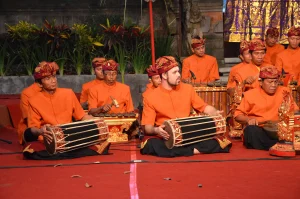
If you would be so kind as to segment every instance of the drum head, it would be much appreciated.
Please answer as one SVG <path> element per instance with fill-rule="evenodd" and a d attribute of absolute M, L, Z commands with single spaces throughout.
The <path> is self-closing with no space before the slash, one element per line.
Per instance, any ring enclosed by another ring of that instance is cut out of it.
<path fill-rule="evenodd" d="M 269 121 L 271 122 L 266 122 L 268 123 L 264 124 L 263 128 L 266 132 L 270 138 L 274 139 L 278 139 L 278 133 L 277 135 L 278 129 L 277 123 L 273 122 Z"/>
<path fill-rule="evenodd" d="M 165 140 L 165 145 L 166 145 L 168 149 L 172 149 L 174 147 L 175 143 L 173 129 L 171 124 L 167 121 L 164 122 L 165 127 L 164 129 L 169 135 L 170 136 L 168 140 Z"/>
<path fill-rule="evenodd" d="M 49 145 L 46 141 L 44 137 L 44 144 L 48 153 L 51 155 L 55 154 L 56 152 L 56 140 L 54 136 L 54 133 L 51 128 L 47 126 L 47 128 L 46 126 L 47 131 L 51 132 L 52 140 L 52 141 Z"/>

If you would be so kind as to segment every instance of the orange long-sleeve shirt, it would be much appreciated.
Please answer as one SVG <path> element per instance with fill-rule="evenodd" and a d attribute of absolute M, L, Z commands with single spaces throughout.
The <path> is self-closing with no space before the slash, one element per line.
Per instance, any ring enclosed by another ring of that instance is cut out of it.
<path fill-rule="evenodd" d="M 72 115 L 76 120 L 80 120 L 84 117 L 85 113 L 80 104 L 74 92 L 70 89 L 61 88 L 57 88 L 54 94 L 50 94 L 44 91 L 41 92 L 34 96 L 30 98 L 29 102 L 28 121 L 28 127 L 35 127 L 39 128 L 45 124 L 56 125 L 68 123 L 72 122 Z"/>
<path fill-rule="evenodd" d="M 182 79 L 187 79 L 191 77 L 190 70 L 195 74 L 196 78 L 195 82 L 201 82 L 205 83 L 217 80 L 220 78 L 219 75 L 218 66 L 216 58 L 206 54 L 202 57 L 200 57 L 194 54 L 188 57 L 183 60 L 182 71 Z"/>
<path fill-rule="evenodd" d="M 274 46 L 270 47 L 266 45 L 266 53 L 264 58 L 264 62 L 267 64 L 269 64 L 275 66 L 276 58 L 277 54 L 281 52 L 285 49 L 283 45 L 279 44 L 275 44 Z"/>
<path fill-rule="evenodd" d="M 278 69 L 280 71 L 282 71 L 282 69 L 286 72 L 284 73 L 288 73 L 292 75 L 296 75 L 297 70 L 296 68 L 300 63 L 300 47 L 296 48 L 298 49 L 294 49 L 288 48 L 283 51 L 276 56 L 276 60 L 275 65 Z"/>
<path fill-rule="evenodd" d="M 242 62 L 238 64 L 233 66 L 230 71 L 228 78 L 227 86 L 227 90 L 228 88 L 232 88 L 236 87 L 236 80 L 235 82 L 234 78 L 239 69 L 248 64 L 244 62 Z"/>
<path fill-rule="evenodd" d="M 239 115 L 248 115 L 249 117 L 257 119 L 258 122 L 262 122 L 271 120 L 272 121 L 277 121 L 278 119 L 278 110 L 283 100 L 283 92 L 284 90 L 289 91 L 289 89 L 285 87 L 279 86 L 277 89 L 276 93 L 272 96 L 267 94 L 262 88 L 256 88 L 248 91 L 244 93 L 244 97 L 242 99 L 241 103 L 237 108 L 234 114 L 234 117 L 237 117 Z M 294 103 L 296 110 L 298 110 L 298 107 L 295 102 Z"/>
<path fill-rule="evenodd" d="M 129 86 L 126 85 L 118 82 L 111 86 L 106 84 L 107 83 L 103 82 L 89 89 L 88 102 L 89 106 L 89 110 L 93 108 L 96 108 L 102 106 L 106 104 L 111 104 L 112 102 L 111 96 L 112 97 L 117 100 L 118 104 L 119 104 L 119 108 L 114 107 L 113 105 L 109 113 L 118 113 L 131 112 L 135 109 L 134 108 L 131 95 Z"/>
<path fill-rule="evenodd" d="M 190 110 L 191 106 L 196 110 L 202 113 L 207 105 L 197 94 L 192 86 L 184 83 L 181 83 L 173 89 L 169 90 L 164 89 L 161 85 L 157 88 L 144 97 L 144 102 L 143 100 L 144 105 L 142 117 L 142 125 L 161 125 L 165 120 L 184 117 L 188 117 L 190 114 Z"/>
<path fill-rule="evenodd" d="M 18 125 L 18 135 L 19 143 L 22 144 L 23 140 L 23 135 L 24 131 L 28 128 L 27 121 L 28 113 L 29 99 L 33 96 L 42 91 L 41 87 L 36 83 L 33 83 L 33 84 L 26 88 L 21 92 L 20 107 L 22 114 L 21 120 L 20 121 Z"/>
<path fill-rule="evenodd" d="M 86 102 L 88 99 L 88 93 L 90 88 L 104 81 L 102 80 L 95 79 L 93 80 L 88 82 L 82 85 L 82 91 L 80 97 L 80 103 Z"/>

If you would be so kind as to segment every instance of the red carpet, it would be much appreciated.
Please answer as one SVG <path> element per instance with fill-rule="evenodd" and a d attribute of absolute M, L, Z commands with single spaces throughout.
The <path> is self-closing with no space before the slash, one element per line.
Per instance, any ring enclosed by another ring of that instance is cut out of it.
<path fill-rule="evenodd" d="M 243 198 L 247 199 L 260 198 L 281 198 L 298 199 L 300 194 L 300 168 L 300 156 L 290 159 L 271 157 L 266 151 L 248 150 L 244 149 L 241 142 L 234 141 L 231 154 L 215 154 L 199 155 L 191 157 L 173 158 L 161 158 L 140 155 L 135 142 L 131 142 L 127 144 L 116 144 L 111 146 L 111 155 L 87 157 L 70 160 L 42 161 L 24 160 L 21 153 L 21 148 L 18 144 L 15 129 L 1 127 L 0 132 L 0 138 L 12 141 L 12 145 L 0 141 L 0 168 L 1 172 L 0 185 L 0 199 L 19 198 L 81 198 L 156 198 L 209 198 L 213 199 L 226 198 Z M 136 160 L 144 160 L 140 163 L 130 163 L 136 154 Z M 82 178 L 71 178 L 72 175 L 80 175 Z M 86 189 L 85 182 L 93 186 Z M 197 184 L 203 184 L 200 189 Z M 172 178 L 167 181 L 163 178 Z M 53 167 L 59 163 L 61 166 Z"/>
<path fill-rule="evenodd" d="M 233 141 L 233 146 L 229 154 L 212 154 L 198 155 L 191 157 L 169 158 L 161 158 L 140 155 L 139 150 L 134 142 L 123 144 L 115 144 L 111 146 L 110 151 L 111 155 L 87 157 L 69 160 L 42 161 L 24 160 L 22 154 L 22 147 L 18 144 L 16 130 L 12 127 L 0 127 L 0 139 L 11 141 L 12 145 L 0 141 L 0 199 L 20 198 L 25 199 L 46 198 L 89 198 L 130 198 L 134 199 L 171 198 L 206 198 L 213 199 L 232 198 L 255 199 L 277 198 L 300 199 L 300 156 L 289 159 L 280 158 L 269 156 L 268 151 L 246 150 L 240 141 Z M 17 126 L 20 119 L 19 96 L 0 96 L 0 104 L 7 106 L 13 125 Z M 82 178 L 71 178 L 72 175 L 80 175 Z M 86 189 L 85 182 L 93 186 Z M 200 189 L 197 184 L 203 184 Z M 164 180 L 168 177 L 172 180 Z M 58 164 L 62 166 L 53 167 Z M 132 163 L 135 159 L 137 163 Z"/>

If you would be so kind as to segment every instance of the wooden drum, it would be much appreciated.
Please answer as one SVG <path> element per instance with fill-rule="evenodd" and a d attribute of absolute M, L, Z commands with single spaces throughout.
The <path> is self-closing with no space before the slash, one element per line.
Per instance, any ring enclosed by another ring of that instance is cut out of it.
<path fill-rule="evenodd" d="M 174 119 L 168 120 L 164 122 L 165 127 L 164 130 L 170 135 L 169 139 L 165 141 L 166 146 L 170 149 L 174 147 L 177 147 L 189 145 L 203 141 L 211 139 L 218 135 L 224 135 L 226 131 L 226 123 L 225 119 L 221 116 L 217 116 L 213 117 L 209 116 L 198 116 L 194 117 L 190 117 Z"/>
<path fill-rule="evenodd" d="M 108 127 L 103 120 L 85 120 L 87 121 L 82 121 L 65 124 L 61 125 L 53 126 L 47 126 L 47 131 L 51 132 L 52 136 L 52 143 L 47 143 L 44 138 L 44 143 L 49 154 L 54 155 L 52 154 L 62 153 L 82 148 L 89 146 L 95 145 L 107 140 L 108 136 Z"/>

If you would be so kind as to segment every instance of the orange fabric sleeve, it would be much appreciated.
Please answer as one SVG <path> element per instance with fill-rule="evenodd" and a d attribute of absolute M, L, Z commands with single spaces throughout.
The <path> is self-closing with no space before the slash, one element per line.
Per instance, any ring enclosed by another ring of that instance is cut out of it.
<path fill-rule="evenodd" d="M 190 76 L 190 71 L 189 73 L 190 67 L 190 63 L 185 59 L 183 60 L 182 69 L 182 79 L 188 79 Z"/>
<path fill-rule="evenodd" d="M 22 117 L 23 119 L 27 118 L 28 112 L 29 101 L 28 103 L 29 99 L 29 97 L 22 92 L 21 94 L 20 101 L 20 108 L 22 113 Z"/>
<path fill-rule="evenodd" d="M 36 109 L 29 104 L 28 111 L 28 128 L 36 127 L 37 128 L 41 128 L 42 124 L 42 118 L 37 109 Z"/>
<path fill-rule="evenodd" d="M 80 97 L 80 103 L 86 102 L 88 99 L 88 90 L 89 89 L 85 88 L 84 84 L 82 87 L 82 91 Z"/>
<path fill-rule="evenodd" d="M 212 66 L 211 70 L 209 74 L 209 81 L 212 81 L 220 79 L 219 74 L 217 61 L 214 57 L 214 62 Z"/>
<path fill-rule="evenodd" d="M 238 116 L 239 115 L 247 115 L 247 111 L 249 110 L 249 103 L 244 99 L 246 98 L 242 98 L 242 100 L 240 104 L 236 109 L 234 113 L 234 118 Z"/>
<path fill-rule="evenodd" d="M 144 98 L 143 101 L 143 106 L 142 121 L 142 125 L 155 125 L 156 116 L 156 112 L 153 106 L 152 107 L 150 103 L 149 103 L 147 98 Z"/>
<path fill-rule="evenodd" d="M 76 93 L 72 92 L 72 96 L 73 108 L 73 116 L 76 120 L 80 120 L 84 117 L 85 113 L 75 94 Z"/>
<path fill-rule="evenodd" d="M 275 64 L 276 68 L 277 66 L 278 71 L 282 72 L 283 65 L 283 61 L 281 57 L 277 55 L 275 61 L 276 59 Z"/>
<path fill-rule="evenodd" d="M 95 86 L 93 89 L 92 87 L 89 91 L 88 96 L 88 100 L 89 110 L 91 110 L 93 108 L 97 108 L 98 101 L 97 97 L 98 99 L 97 94 L 97 89 Z"/>

